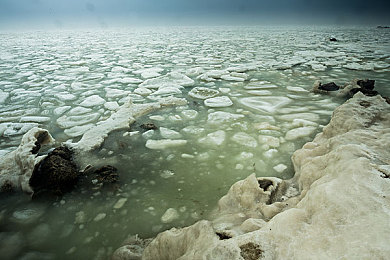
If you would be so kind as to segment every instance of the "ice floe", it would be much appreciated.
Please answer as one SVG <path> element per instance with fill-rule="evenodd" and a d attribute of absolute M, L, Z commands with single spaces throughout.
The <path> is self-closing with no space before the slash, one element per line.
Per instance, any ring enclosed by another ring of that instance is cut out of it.
<path fill-rule="evenodd" d="M 192 89 L 191 90 L 188 94 L 191 97 L 201 99 L 206 99 L 214 97 L 219 94 L 219 90 L 218 92 L 217 90 L 204 87 L 196 87 Z"/>
<path fill-rule="evenodd" d="M 105 100 L 98 95 L 93 95 L 88 97 L 80 103 L 81 106 L 88 107 L 93 107 L 101 105 L 105 103 Z"/>
<path fill-rule="evenodd" d="M 226 138 L 226 134 L 225 131 L 221 130 L 219 130 L 217 131 L 212 133 L 206 134 L 208 135 L 204 137 L 199 139 L 198 142 L 202 144 L 214 146 L 219 146 L 223 144 Z"/>
<path fill-rule="evenodd" d="M 164 139 L 160 140 L 147 140 L 146 145 L 147 148 L 156 150 L 162 150 L 174 147 L 182 146 L 187 144 L 187 140 L 181 140 L 179 139 L 175 140 L 167 139 Z"/>
<path fill-rule="evenodd" d="M 246 106 L 254 109 L 271 113 L 275 112 L 278 109 L 290 103 L 292 100 L 286 97 L 282 97 L 278 96 L 272 97 L 266 96 L 264 97 L 248 97 L 239 99 L 240 103 Z"/>
<path fill-rule="evenodd" d="M 229 97 L 225 96 L 221 96 L 217 97 L 209 98 L 205 100 L 204 101 L 205 106 L 218 108 L 221 107 L 228 107 L 233 105 L 233 103 Z"/>

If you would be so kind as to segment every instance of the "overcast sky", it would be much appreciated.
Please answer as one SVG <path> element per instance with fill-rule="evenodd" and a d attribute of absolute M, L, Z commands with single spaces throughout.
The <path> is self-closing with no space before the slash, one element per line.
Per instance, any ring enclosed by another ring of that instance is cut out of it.
<path fill-rule="evenodd" d="M 123 25 L 160 25 L 167 24 L 171 25 L 204 24 L 287 24 L 294 22 L 298 23 L 337 24 L 390 24 L 390 0 L 253 0 L 112 0 L 0 0 L 0 27 L 24 27 L 42 25 L 58 27 L 87 26 L 105 27 Z"/>

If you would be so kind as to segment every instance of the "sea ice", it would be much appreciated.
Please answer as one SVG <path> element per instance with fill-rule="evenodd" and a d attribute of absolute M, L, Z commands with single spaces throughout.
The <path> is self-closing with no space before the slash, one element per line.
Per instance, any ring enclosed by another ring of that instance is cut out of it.
<path fill-rule="evenodd" d="M 225 96 L 221 96 L 219 97 L 209 98 L 204 101 L 204 104 L 209 107 L 228 107 L 233 105 L 233 102 L 231 101 L 229 97 Z"/>
<path fill-rule="evenodd" d="M 177 210 L 173 208 L 168 208 L 161 218 L 161 222 L 166 223 L 170 223 L 175 220 L 179 218 L 179 214 Z"/>
<path fill-rule="evenodd" d="M 76 126 L 85 125 L 89 123 L 95 122 L 100 116 L 100 114 L 96 113 L 90 113 L 90 114 L 71 116 L 62 116 L 56 120 L 59 127 L 66 129 L 66 128 L 70 128 Z"/>
<path fill-rule="evenodd" d="M 177 140 L 165 139 L 163 140 L 147 140 L 146 145 L 147 148 L 152 149 L 165 149 L 173 147 L 182 146 L 187 144 L 187 140 Z"/>
<path fill-rule="evenodd" d="M 218 131 L 208 134 L 207 136 L 199 139 L 198 142 L 202 144 L 208 145 L 219 146 L 225 141 L 226 135 L 225 131 L 221 130 L 218 130 Z"/>
<path fill-rule="evenodd" d="M 203 99 L 211 98 L 219 94 L 219 93 L 217 90 L 204 87 L 196 87 L 192 89 L 191 90 L 188 94 L 190 96 L 194 98 Z"/>
<path fill-rule="evenodd" d="M 50 121 L 50 118 L 49 117 L 37 116 L 23 116 L 22 118 L 21 116 L 20 122 L 31 122 L 42 123 Z"/>
<path fill-rule="evenodd" d="M 139 87 L 143 87 L 147 88 L 156 89 L 167 87 L 174 85 L 185 86 L 191 86 L 194 84 L 194 80 L 193 80 L 185 75 L 177 72 L 172 72 L 162 76 L 160 76 L 155 78 L 149 79 L 140 84 Z"/>
<path fill-rule="evenodd" d="M 235 133 L 232 137 L 231 140 L 241 145 L 254 148 L 257 147 L 258 143 L 257 143 L 256 139 L 244 132 L 237 132 L 239 133 Z"/>
<path fill-rule="evenodd" d="M 182 137 L 182 136 L 179 132 L 163 127 L 161 127 L 159 128 L 160 134 L 163 138 L 170 139 L 178 139 Z"/>
<path fill-rule="evenodd" d="M 286 97 L 277 96 L 273 97 L 267 97 L 269 96 L 264 97 L 251 97 L 241 98 L 239 102 L 246 106 L 257 110 L 264 111 L 271 113 L 275 112 L 278 109 L 290 103 L 292 100 Z"/>
<path fill-rule="evenodd" d="M 134 91 L 134 93 L 142 96 L 146 96 L 152 93 L 152 91 L 150 89 L 143 87 L 139 88 L 136 88 Z"/>
<path fill-rule="evenodd" d="M 105 100 L 99 96 L 97 95 L 93 95 L 88 97 L 80 103 L 81 106 L 88 107 L 93 107 L 101 105 L 105 103 Z"/>
<path fill-rule="evenodd" d="M 244 115 L 240 114 L 234 114 L 222 111 L 218 111 L 211 113 L 208 115 L 208 119 L 207 122 L 211 124 L 215 124 L 217 125 L 234 121 L 245 117 Z"/>
<path fill-rule="evenodd" d="M 318 127 L 311 126 L 307 126 L 305 127 L 301 127 L 290 130 L 286 133 L 285 139 L 288 140 L 294 140 L 299 138 L 308 136 L 312 134 L 317 128 Z"/>
<path fill-rule="evenodd" d="M 104 103 L 104 107 L 109 110 L 114 111 L 115 111 L 119 108 L 119 104 L 115 101 L 113 102 L 108 102 Z"/>

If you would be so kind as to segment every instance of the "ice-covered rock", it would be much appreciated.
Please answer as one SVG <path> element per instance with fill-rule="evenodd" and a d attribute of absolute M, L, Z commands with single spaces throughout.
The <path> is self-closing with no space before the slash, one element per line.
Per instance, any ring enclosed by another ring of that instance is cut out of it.
<path fill-rule="evenodd" d="M 212 107 L 228 107 L 233 105 L 233 103 L 230 99 L 229 97 L 225 96 L 218 96 L 220 97 L 209 98 L 204 101 L 205 106 Z"/>
<path fill-rule="evenodd" d="M 40 128 L 34 127 L 24 135 L 20 144 L 17 149 L 5 155 L 0 162 L 0 189 L 5 190 L 9 189 L 22 190 L 28 193 L 32 192 L 29 181 L 34 169 L 35 165 L 45 158 L 47 156 L 36 156 L 41 146 L 41 145 L 53 143 L 54 141 L 48 131 Z"/>
<path fill-rule="evenodd" d="M 188 94 L 191 97 L 199 99 L 206 99 L 214 97 L 219 94 L 219 91 L 214 89 L 203 87 L 196 87 L 192 89 L 191 90 Z"/>
<path fill-rule="evenodd" d="M 252 175 L 245 179 L 234 184 L 226 195 L 219 201 L 213 221 L 200 221 L 189 227 L 169 230 L 159 234 L 144 251 L 142 259 L 297 259 L 321 259 L 354 258 L 371 259 L 374 251 L 375 258 L 386 259 L 390 253 L 390 249 L 387 242 L 390 238 L 390 205 L 388 199 L 390 195 L 389 181 L 390 133 L 390 106 L 380 97 L 366 97 L 359 93 L 350 100 L 336 109 L 330 122 L 316 138 L 294 153 L 292 159 L 296 172 L 293 179 L 285 181 L 275 178 L 256 178 Z M 280 171 L 286 167 L 277 165 L 275 170 Z"/>
<path fill-rule="evenodd" d="M 81 140 L 78 143 L 71 145 L 75 148 L 80 152 L 84 152 L 93 150 L 101 146 L 108 134 L 114 131 L 120 130 L 124 130 L 129 129 L 131 124 L 135 122 L 135 119 L 144 115 L 160 109 L 166 107 L 179 105 L 183 105 L 187 104 L 186 100 L 172 97 L 162 98 L 157 102 L 142 104 L 134 104 L 130 101 L 121 106 L 119 109 L 106 120 L 101 122 L 96 126 L 90 129 L 82 136 Z"/>
<path fill-rule="evenodd" d="M 174 140 L 168 139 L 165 139 L 161 140 L 147 140 L 146 145 L 147 148 L 155 150 L 163 150 L 169 148 L 186 145 L 187 144 L 187 140 L 179 140 L 181 139 Z"/>
<path fill-rule="evenodd" d="M 80 103 L 81 106 L 88 107 L 93 107 L 101 105 L 105 103 L 105 100 L 99 96 L 97 95 L 93 95 L 88 97 Z"/>

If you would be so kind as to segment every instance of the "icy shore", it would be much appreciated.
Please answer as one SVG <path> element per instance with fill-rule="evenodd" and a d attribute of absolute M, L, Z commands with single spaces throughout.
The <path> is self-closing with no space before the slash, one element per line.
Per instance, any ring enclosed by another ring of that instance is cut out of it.
<path fill-rule="evenodd" d="M 305 144 L 302 149 L 296 151 L 292 157 L 296 175 L 290 180 L 285 181 L 277 178 L 256 178 L 253 173 L 247 178 L 234 184 L 226 195 L 219 202 L 213 220 L 202 220 L 189 227 L 178 229 L 174 228 L 159 234 L 143 251 L 142 259 L 338 259 L 385 259 L 390 253 L 390 221 L 390 107 L 381 96 L 369 97 L 359 93 L 336 109 L 330 122 L 314 140 Z M 118 248 L 112 259 L 141 259 L 141 247 L 133 244 Z"/>

